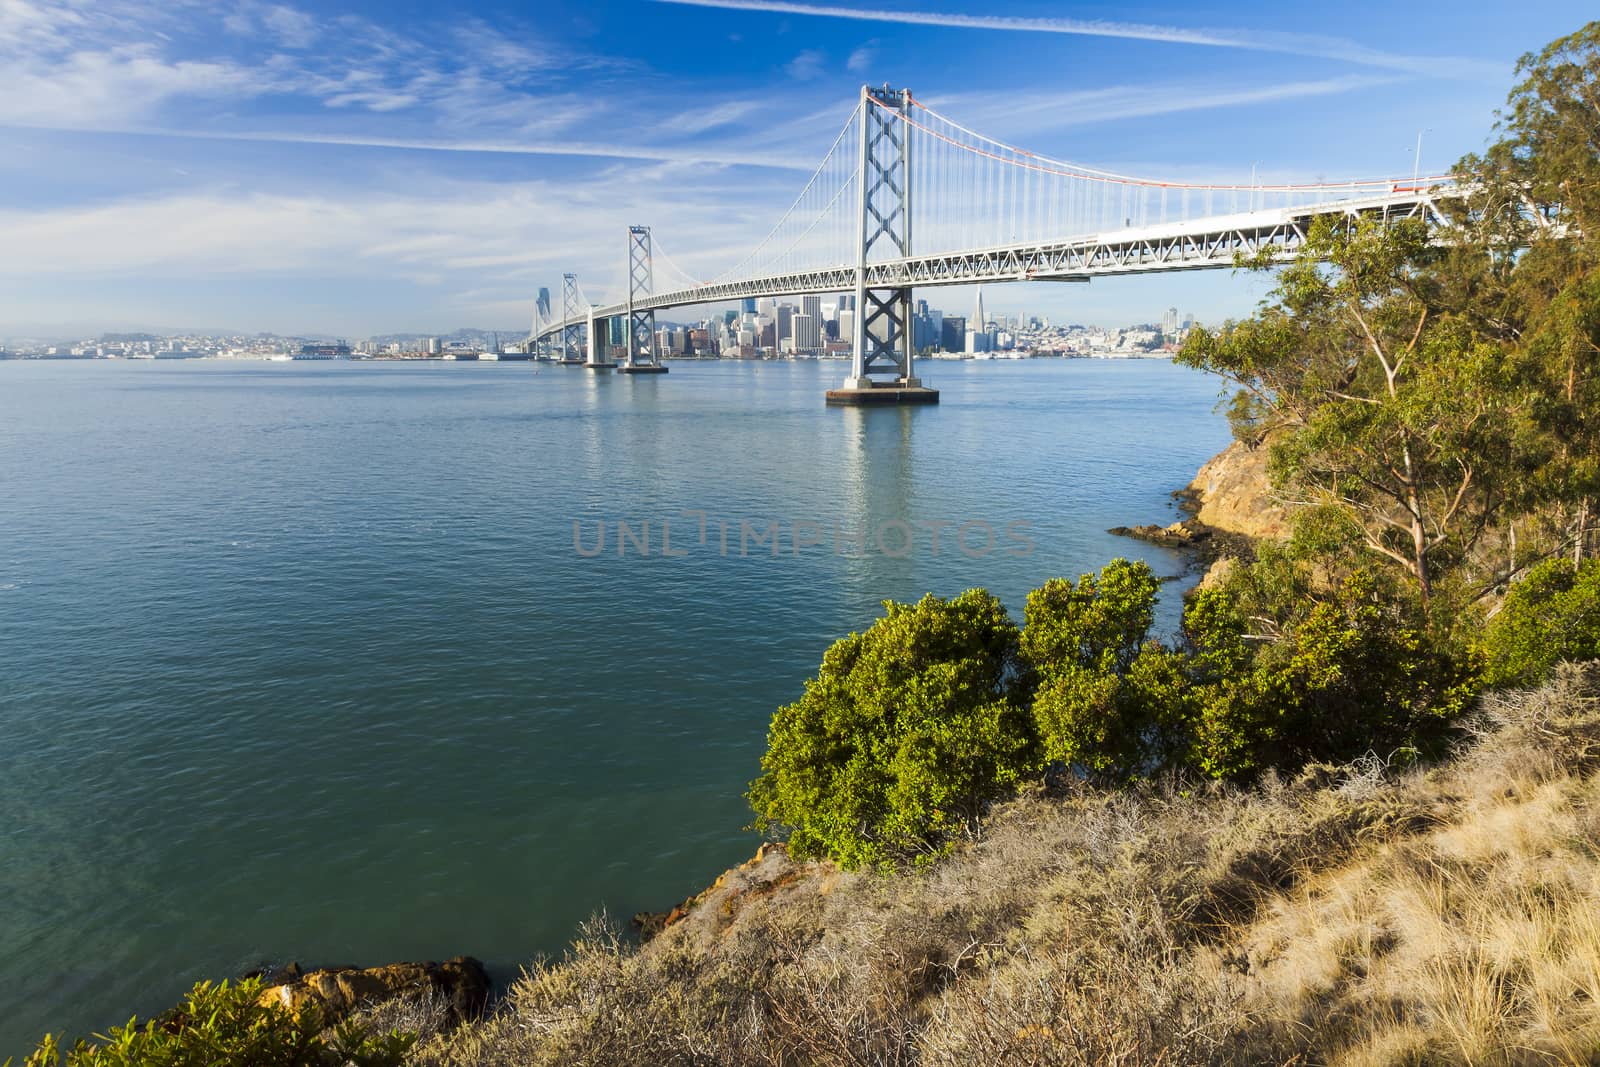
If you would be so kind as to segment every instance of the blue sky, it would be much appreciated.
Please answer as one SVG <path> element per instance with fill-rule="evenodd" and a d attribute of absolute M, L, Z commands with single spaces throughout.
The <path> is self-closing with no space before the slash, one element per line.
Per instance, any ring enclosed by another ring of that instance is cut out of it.
<path fill-rule="evenodd" d="M 1422 169 L 1439 170 L 1485 141 L 1519 55 L 1581 25 L 1593 6 L 1560 0 L 1519 5 L 1514 19 L 1500 3 L 1014 3 L 924 0 L 866 8 L 764 0 L 545 0 L 539 3 L 274 3 L 261 0 L 0 0 L 0 338 L 132 328 L 226 328 L 347 335 L 526 325 L 536 289 L 575 269 L 598 297 L 620 272 L 626 224 L 647 222 L 678 265 L 706 277 L 739 260 L 788 206 L 852 109 L 862 81 L 909 86 L 945 114 L 1000 139 L 1055 157 L 1159 178 L 1247 180 L 1253 163 L 1266 181 L 1411 173 L 1417 131 L 1424 130 Z M 1215 272 L 1065 286 L 1009 286 L 986 294 L 989 307 L 1105 324 L 1154 319 L 1170 304 L 1208 320 L 1245 313 L 1262 294 L 1262 282 Z M 964 309 L 965 293 L 927 292 L 933 303 Z"/>

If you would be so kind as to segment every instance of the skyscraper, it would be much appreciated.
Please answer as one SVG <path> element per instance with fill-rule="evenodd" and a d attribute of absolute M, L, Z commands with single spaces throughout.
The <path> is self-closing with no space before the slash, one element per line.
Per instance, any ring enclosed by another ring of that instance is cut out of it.
<path fill-rule="evenodd" d="M 541 287 L 538 292 L 536 308 L 538 317 L 541 322 L 548 322 L 551 318 L 551 303 L 550 290 L 546 287 Z"/>
<path fill-rule="evenodd" d="M 821 346 L 821 337 L 818 319 L 809 314 L 802 312 L 792 316 L 793 346 L 795 350 L 805 352 L 818 350 Z"/>
<path fill-rule="evenodd" d="M 754 298 L 744 298 L 741 303 L 741 311 L 746 314 L 755 314 L 757 310 L 757 300 Z"/>
<path fill-rule="evenodd" d="M 977 289 L 976 295 L 975 312 L 971 326 L 973 330 L 980 332 L 986 330 L 988 321 L 985 315 L 982 290 L 981 284 Z"/>
<path fill-rule="evenodd" d="M 957 353 L 963 351 L 965 346 L 966 321 L 957 315 L 942 318 L 940 340 L 940 346 L 947 352 Z"/>

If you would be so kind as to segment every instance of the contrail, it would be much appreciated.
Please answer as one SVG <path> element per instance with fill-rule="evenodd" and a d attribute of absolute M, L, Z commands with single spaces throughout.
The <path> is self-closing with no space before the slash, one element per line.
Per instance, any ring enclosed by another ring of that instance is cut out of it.
<path fill-rule="evenodd" d="M 711 152 L 689 148 L 659 148 L 637 145 L 620 145 L 589 142 L 440 141 L 336 134 L 310 134 L 287 132 L 231 132 L 131 126 L 123 127 L 57 126 L 0 122 L 0 127 L 18 129 L 46 129 L 55 131 L 176 138 L 194 140 L 318 145 L 460 153 L 474 153 L 626 159 L 671 163 L 703 163 L 721 166 L 738 166 L 810 172 L 816 164 L 758 152 L 743 153 Z"/>
<path fill-rule="evenodd" d="M 1508 69 L 1497 63 L 1452 57 L 1422 57 L 1379 51 L 1346 39 L 1313 35 L 1267 32 L 1245 32 L 1065 18 L 1021 17 L 843 7 L 783 0 L 655 0 L 659 2 L 709 8 L 835 18 L 861 21 L 998 31 L 1059 34 L 1262 51 L 1337 60 L 1372 67 L 1453 78 L 1502 77 Z"/>

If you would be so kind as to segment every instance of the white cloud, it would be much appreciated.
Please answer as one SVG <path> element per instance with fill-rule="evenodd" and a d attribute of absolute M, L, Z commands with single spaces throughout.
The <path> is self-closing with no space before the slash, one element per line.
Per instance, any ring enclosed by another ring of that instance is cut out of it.
<path fill-rule="evenodd" d="M 262 24 L 277 37 L 280 43 L 291 48 L 305 48 L 314 43 L 320 34 L 320 30 L 314 18 L 306 13 L 284 5 L 272 5 L 260 16 Z"/>
<path fill-rule="evenodd" d="M 0 0 L 0 65 L 6 69 L 5 91 L 0 94 L 0 122 L 79 129 L 153 120 L 182 102 L 231 98 L 240 102 L 266 94 L 304 98 L 335 110 L 377 112 L 411 111 L 453 132 L 493 129 L 517 134 L 552 133 L 593 119 L 603 104 L 526 90 L 528 75 L 551 64 L 546 48 L 529 34 L 505 32 L 478 19 L 442 27 L 451 47 L 400 34 L 354 16 L 343 16 L 325 25 L 298 7 L 245 0 L 222 12 L 201 0 L 169 0 L 162 6 L 105 0 Z M 203 58 L 191 58 L 210 27 L 251 39 L 256 60 L 215 59 L 216 49 L 204 45 Z M 575 52 L 562 52 L 562 62 L 587 69 L 597 62 Z M 223 109 L 217 116 L 234 125 L 235 114 Z"/>
<path fill-rule="evenodd" d="M 29 0 L 0 0 L 0 51 L 18 54 L 58 45 L 65 35 L 80 28 L 86 20 L 80 12 L 53 4 L 34 3 Z"/>
<path fill-rule="evenodd" d="M 297 50 L 309 48 L 322 36 L 323 28 L 312 14 L 288 5 L 263 3 L 258 0 L 242 0 L 222 18 L 223 29 L 236 36 L 256 38 L 268 38 L 277 46 Z"/>
<path fill-rule="evenodd" d="M 801 51 L 784 68 L 791 77 L 802 81 L 814 79 L 822 75 L 827 56 L 824 51 L 813 49 Z"/>
<path fill-rule="evenodd" d="M 696 134 L 734 123 L 769 105 L 757 101 L 733 100 L 714 105 L 695 107 L 667 117 L 654 123 L 657 129 L 679 134 Z"/>
<path fill-rule="evenodd" d="M 980 30 L 1058 34 L 1125 39 L 1198 46 L 1230 48 L 1316 57 L 1415 73 L 1464 78 L 1504 75 L 1505 65 L 1454 57 L 1419 56 L 1380 51 L 1343 38 L 1304 34 L 1192 28 L 1164 25 L 1046 17 L 1023 17 L 843 7 L 784 0 L 656 0 L 658 2 L 720 9 L 827 17 L 852 20 Z"/>
<path fill-rule="evenodd" d="M 77 51 L 52 66 L 18 66 L 7 72 L 5 92 L 0 94 L 0 122 L 18 125 L 59 125 L 76 128 L 93 123 L 103 124 L 138 119 L 179 98 L 247 98 L 272 90 L 277 83 L 270 71 L 244 68 L 225 62 L 165 61 L 145 45 L 132 45 L 108 51 Z"/>
<path fill-rule="evenodd" d="M 0 211 L 0 231 L 7 234 L 7 256 L 0 258 L 0 318 L 26 311 L 28 285 L 58 279 L 93 279 L 111 293 L 121 279 L 181 279 L 204 274 L 221 285 L 250 285 L 263 276 L 278 274 L 402 281 L 437 286 L 442 303 L 460 302 L 463 291 L 488 291 L 510 301 L 575 269 L 590 299 L 607 300 L 619 295 L 624 226 L 647 219 L 686 269 L 727 265 L 744 252 L 758 226 L 771 221 L 770 189 L 677 163 L 657 168 L 623 167 L 576 182 L 434 182 L 405 193 L 361 191 L 315 195 L 264 192 L 242 195 L 219 189 L 34 212 Z M 151 308 L 151 316 L 185 322 L 204 311 L 180 306 L 190 289 L 174 284 L 171 307 Z M 680 176 L 692 169 L 699 183 L 694 196 L 683 196 Z M 384 326 L 374 313 L 369 330 Z"/>
<path fill-rule="evenodd" d="M 531 39 L 517 40 L 480 19 L 473 19 L 453 28 L 452 35 L 464 57 L 475 64 L 509 72 L 528 72 L 545 67 L 558 60 L 557 56 Z"/>
<path fill-rule="evenodd" d="M 855 49 L 849 56 L 846 63 L 847 69 L 853 73 L 864 74 L 869 70 L 877 54 L 876 41 L 874 40 Z"/>

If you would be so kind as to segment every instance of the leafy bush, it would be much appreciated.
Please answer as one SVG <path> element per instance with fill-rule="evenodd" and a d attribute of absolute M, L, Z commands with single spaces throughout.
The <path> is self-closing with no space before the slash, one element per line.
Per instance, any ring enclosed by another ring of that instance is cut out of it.
<path fill-rule="evenodd" d="M 1173 649 L 1149 638 L 1160 582 L 1145 563 L 1115 560 L 1098 573 L 1050 581 L 1029 595 L 1021 632 L 990 593 L 975 589 L 947 602 L 930 595 L 914 606 L 886 603 L 887 614 L 868 630 L 834 643 L 800 701 L 779 709 L 771 725 L 763 772 L 748 793 L 761 830 L 786 830 L 795 856 L 829 856 L 847 867 L 940 854 L 961 831 L 973 829 L 986 806 L 1050 762 L 1096 783 L 1123 784 L 1164 771 L 1197 772 L 1219 779 L 1252 779 L 1270 768 L 1291 772 L 1310 762 L 1435 752 L 1481 684 L 1478 656 L 1449 647 L 1430 630 L 1397 584 L 1370 570 L 1356 570 L 1335 585 L 1304 561 L 1273 551 L 1220 588 L 1199 591 L 1186 606 L 1183 643 Z"/>
<path fill-rule="evenodd" d="M 1489 678 L 1494 684 L 1530 684 L 1542 679 L 1557 662 L 1600 658 L 1600 560 L 1591 560 L 1577 567 L 1568 559 L 1556 559 L 1537 566 L 1509 590 L 1501 609 L 1486 629 L 1483 640 Z"/>
<path fill-rule="evenodd" d="M 771 725 L 762 774 L 748 792 L 760 830 L 788 829 L 790 851 L 799 856 L 829 855 L 847 867 L 941 852 L 957 832 L 974 825 L 985 803 L 1011 790 L 1035 764 L 1035 744 L 1027 714 L 1009 692 L 1016 673 L 1018 632 L 998 600 L 984 590 L 971 590 L 949 601 L 929 595 L 913 606 L 885 601 L 886 614 L 864 633 L 841 638 L 826 653 L 817 678 L 807 682 L 802 699 L 779 709 Z"/>
<path fill-rule="evenodd" d="M 234 984 L 198 983 L 177 1010 L 140 1026 L 135 1018 L 91 1045 L 81 1040 L 63 1053 L 58 1040 L 48 1035 L 26 1062 L 26 1067 L 200 1067 L 207 1065 L 247 1067 L 399 1067 L 414 1039 L 396 1032 L 376 1037 L 360 1025 L 349 1021 L 326 1035 L 320 1017 L 312 1010 L 295 1013 L 272 1001 L 262 1002 L 260 980 L 251 979 Z"/>
<path fill-rule="evenodd" d="M 1287 604 L 1266 617 L 1248 609 L 1240 588 L 1249 586 L 1249 575 L 1225 588 L 1198 591 L 1186 609 L 1185 630 L 1192 645 L 1191 674 L 1201 704 L 1194 742 L 1193 762 L 1207 774 L 1221 778 L 1251 778 L 1269 768 L 1293 770 L 1309 762 L 1349 760 L 1371 750 L 1383 755 L 1436 750 L 1482 682 L 1476 657 L 1455 653 L 1409 616 L 1404 598 L 1371 571 L 1358 570 L 1300 611 Z M 1250 633 L 1251 622 L 1290 619 L 1271 635 Z"/>
<path fill-rule="evenodd" d="M 1183 656 L 1147 639 L 1160 584 L 1147 564 L 1117 559 L 1096 575 L 1082 575 L 1076 584 L 1063 579 L 1052 579 L 1028 596 L 1020 649 L 1036 683 L 1032 708 L 1045 759 L 1065 763 L 1098 780 L 1122 783 L 1173 759 L 1173 745 L 1186 731 L 1190 701 Z"/>

